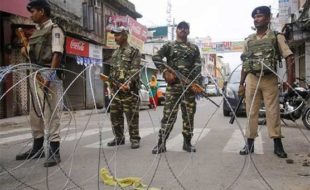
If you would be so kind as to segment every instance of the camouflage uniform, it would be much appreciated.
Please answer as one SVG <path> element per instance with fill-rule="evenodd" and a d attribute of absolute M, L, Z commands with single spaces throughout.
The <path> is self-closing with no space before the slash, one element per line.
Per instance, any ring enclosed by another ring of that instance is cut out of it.
<path fill-rule="evenodd" d="M 115 134 L 116 139 L 124 139 L 124 118 L 123 114 L 125 113 L 128 125 L 130 137 L 130 142 L 139 142 L 141 138 L 140 139 L 139 132 L 139 98 L 138 94 L 139 86 L 139 70 L 141 58 L 139 50 L 132 47 L 128 45 L 122 48 L 119 48 L 115 50 L 112 56 L 112 65 L 110 73 L 110 78 L 109 82 L 111 85 L 112 93 L 116 95 L 111 104 L 110 111 L 111 120 L 114 136 Z M 119 84 L 123 84 L 129 80 L 130 82 L 130 92 L 123 92 L 119 90 Z"/>
<path fill-rule="evenodd" d="M 184 138 L 191 139 L 193 135 L 194 116 L 196 109 L 195 93 L 189 88 L 182 97 L 181 97 L 186 87 L 178 79 L 172 84 L 168 84 L 166 91 L 166 101 L 164 107 L 163 117 L 161 121 L 161 128 L 159 132 L 159 137 L 164 139 L 164 141 L 167 139 L 170 133 L 177 118 L 177 114 L 179 105 L 181 104 L 181 108 L 183 121 L 183 133 Z M 182 42 L 174 41 L 176 42 L 170 42 L 166 44 L 153 56 L 153 61 L 162 73 L 166 66 L 159 64 L 165 56 L 167 60 L 167 65 L 179 72 L 191 80 L 195 79 L 197 75 L 201 73 L 201 63 L 199 50 L 197 46 L 191 43 L 187 42 L 186 43 Z M 196 82 L 200 83 L 202 81 L 198 80 Z"/>

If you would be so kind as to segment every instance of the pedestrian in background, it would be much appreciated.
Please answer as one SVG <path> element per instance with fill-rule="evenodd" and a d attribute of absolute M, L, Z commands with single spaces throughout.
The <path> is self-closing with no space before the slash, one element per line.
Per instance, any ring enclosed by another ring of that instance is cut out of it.
<path fill-rule="evenodd" d="M 263 99 L 266 110 L 266 114 L 267 126 L 269 137 L 274 140 L 274 153 L 281 158 L 286 158 L 287 156 L 286 152 L 284 151 L 281 139 L 282 137 L 281 130 L 280 115 L 279 98 L 278 79 L 274 72 L 276 73 L 277 64 L 280 56 L 285 57 L 287 68 L 287 84 L 292 85 L 295 80 L 295 72 L 294 57 L 292 52 L 289 48 L 283 35 L 269 29 L 269 27 L 271 16 L 270 8 L 266 6 L 261 6 L 256 8 L 252 12 L 252 16 L 256 29 L 256 33 L 252 34 L 245 40 L 244 51 L 241 57 L 243 62 L 239 91 L 239 96 L 245 96 L 246 100 L 246 110 L 249 123 L 246 132 L 247 142 L 244 148 L 240 152 L 241 155 L 246 155 L 254 152 L 254 139 L 257 137 L 259 109 L 261 105 L 261 99 Z"/>
<path fill-rule="evenodd" d="M 111 63 L 111 67 L 109 79 L 109 83 L 111 86 L 112 94 L 116 94 L 114 98 L 111 103 L 110 112 L 112 127 L 115 138 L 106 145 L 111 146 L 121 145 L 125 143 L 124 128 L 124 113 L 126 116 L 128 126 L 131 144 L 131 149 L 136 149 L 140 147 L 139 124 L 139 98 L 138 94 L 140 77 L 139 79 L 139 71 L 140 67 L 141 57 L 139 50 L 133 47 L 128 44 L 128 36 L 129 32 L 128 28 L 123 26 L 115 27 L 110 31 L 114 34 L 115 42 L 120 46 L 112 53 Z"/>
<path fill-rule="evenodd" d="M 104 84 L 104 93 L 105 107 L 107 112 L 109 113 L 110 111 L 110 107 L 108 107 L 110 103 L 111 97 L 111 91 L 109 85 L 108 81 L 107 83 L 106 81 Z"/>
<path fill-rule="evenodd" d="M 150 105 L 154 108 L 156 108 L 158 105 L 158 93 L 157 95 L 158 87 L 159 87 L 158 84 L 157 79 L 155 75 L 152 75 L 151 79 L 149 83 L 150 88 L 149 97 L 150 95 L 149 99 Z"/>
<path fill-rule="evenodd" d="M 164 106 L 163 117 L 161 121 L 161 128 L 159 131 L 159 138 L 157 144 L 152 151 L 153 154 L 158 154 L 166 151 L 166 141 L 170 133 L 177 118 L 177 112 L 181 103 L 182 118 L 183 120 L 183 131 L 182 133 L 184 138 L 183 149 L 188 152 L 194 152 L 196 151 L 195 147 L 190 143 L 193 136 L 194 122 L 194 117 L 196 110 L 195 92 L 196 94 L 200 91 L 195 87 L 190 87 L 185 92 L 185 87 L 177 77 L 174 72 L 165 67 L 162 63 L 165 57 L 167 60 L 167 65 L 173 69 L 179 72 L 190 80 L 194 80 L 201 72 L 201 64 L 200 53 L 198 47 L 188 41 L 187 36 L 189 35 L 190 29 L 189 24 L 183 21 L 177 25 L 176 34 L 177 38 L 176 41 L 166 43 L 153 57 L 153 60 L 158 69 L 162 72 L 164 78 L 168 84 L 166 92 L 166 100 Z M 201 81 L 196 81 L 200 84 L 201 84 Z"/>
<path fill-rule="evenodd" d="M 59 103 L 60 96 L 62 93 L 62 81 L 56 76 L 56 69 L 60 67 L 63 51 L 64 53 L 64 33 L 60 27 L 52 22 L 51 18 L 51 9 L 49 4 L 44 0 L 34 0 L 27 4 L 27 10 L 31 13 L 31 18 L 38 26 L 36 31 L 30 36 L 29 47 L 23 47 L 21 51 L 23 55 L 30 58 L 31 63 L 39 65 L 47 69 L 39 72 L 36 79 L 34 79 L 34 72 L 31 77 L 30 82 L 31 101 L 30 106 L 30 121 L 33 139 L 33 145 L 31 149 L 16 156 L 16 160 L 21 160 L 39 158 L 44 157 L 43 145 L 44 141 L 44 128 L 47 128 L 48 132 L 46 141 L 48 142 L 48 156 L 44 164 L 45 167 L 49 167 L 57 165 L 61 161 L 59 152 L 60 144 L 59 128 L 60 124 L 60 115 L 62 107 Z"/>

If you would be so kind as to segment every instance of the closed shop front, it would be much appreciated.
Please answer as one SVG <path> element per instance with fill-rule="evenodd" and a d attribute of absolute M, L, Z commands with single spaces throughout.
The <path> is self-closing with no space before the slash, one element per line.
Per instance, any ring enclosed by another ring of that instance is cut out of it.
<path fill-rule="evenodd" d="M 64 92 L 66 91 L 64 102 L 67 107 L 71 110 L 78 110 L 88 108 L 93 108 L 94 103 L 93 96 L 91 90 L 91 84 L 94 91 L 95 102 L 98 107 L 103 107 L 103 84 L 100 80 L 99 75 L 102 69 L 102 47 L 94 45 L 82 40 L 70 37 L 66 37 L 66 62 L 63 68 L 66 70 L 63 72 L 64 80 Z"/>

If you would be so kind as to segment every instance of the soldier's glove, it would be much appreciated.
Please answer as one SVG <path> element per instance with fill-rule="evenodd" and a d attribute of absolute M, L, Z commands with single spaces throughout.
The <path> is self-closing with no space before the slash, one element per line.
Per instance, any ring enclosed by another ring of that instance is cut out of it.
<path fill-rule="evenodd" d="M 174 73 L 169 70 L 165 70 L 163 73 L 163 77 L 166 81 L 168 84 L 172 84 L 176 81 L 176 77 Z"/>
<path fill-rule="evenodd" d="M 245 86 L 243 85 L 239 85 L 238 96 L 241 97 L 245 97 Z"/>

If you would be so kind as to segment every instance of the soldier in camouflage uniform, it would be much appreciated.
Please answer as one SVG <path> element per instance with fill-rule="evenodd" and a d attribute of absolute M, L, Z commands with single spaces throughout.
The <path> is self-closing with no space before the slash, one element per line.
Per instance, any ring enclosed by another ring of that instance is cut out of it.
<path fill-rule="evenodd" d="M 159 132 L 159 136 L 158 143 L 151 152 L 154 154 L 158 154 L 166 151 L 166 141 L 170 133 L 177 118 L 177 114 L 180 103 L 181 105 L 183 123 L 183 132 L 182 132 L 184 139 L 183 150 L 190 152 L 195 152 L 196 150 L 194 146 L 192 146 L 191 141 L 193 135 L 194 121 L 194 115 L 196 111 L 195 93 L 199 92 L 195 87 L 191 87 L 183 94 L 186 88 L 175 75 L 176 74 L 172 72 L 162 64 L 164 56 L 167 60 L 167 65 L 171 68 L 185 76 L 190 80 L 194 80 L 201 71 L 201 62 L 199 50 L 197 46 L 187 41 L 187 37 L 189 33 L 189 24 L 183 21 L 178 24 L 176 32 L 177 36 L 177 40 L 173 42 L 169 42 L 162 47 L 153 58 L 153 60 L 158 69 L 162 72 L 164 78 L 168 84 L 166 94 L 166 99 L 164 107 L 163 116 L 161 123 L 161 128 Z M 196 82 L 200 83 L 199 78 Z"/>
<path fill-rule="evenodd" d="M 125 113 L 128 125 L 131 144 L 131 148 L 135 149 L 139 148 L 140 144 L 139 127 L 139 98 L 138 94 L 139 86 L 139 72 L 141 57 L 139 50 L 129 45 L 127 40 L 128 36 L 128 29 L 122 26 L 121 27 L 113 28 L 111 32 L 114 33 L 115 40 L 119 47 L 113 52 L 111 60 L 111 66 L 109 81 L 111 87 L 112 93 L 116 95 L 112 101 L 110 108 L 110 114 L 113 132 L 116 137 L 106 145 L 111 146 L 121 145 L 125 143 L 124 130 L 124 118 L 123 114 Z"/>
<path fill-rule="evenodd" d="M 282 141 L 280 118 L 278 79 L 275 74 L 278 60 L 281 56 L 286 59 L 286 63 L 288 76 L 288 84 L 292 85 L 295 80 L 294 61 L 294 57 L 292 52 L 288 46 L 283 35 L 269 29 L 269 27 L 271 17 L 270 8 L 266 6 L 260 6 L 253 10 L 252 15 L 257 32 L 249 36 L 245 41 L 244 51 L 241 57 L 243 62 L 239 91 L 239 96 L 245 96 L 246 100 L 246 107 L 247 115 L 249 118 L 249 124 L 246 131 L 247 142 L 243 149 L 240 152 L 241 155 L 246 155 L 254 152 L 254 140 L 257 136 L 257 133 L 259 109 L 261 105 L 261 99 L 263 99 L 266 110 L 267 130 L 268 128 L 269 137 L 274 140 L 274 153 L 281 158 L 286 158 L 287 156 L 283 148 Z"/>

